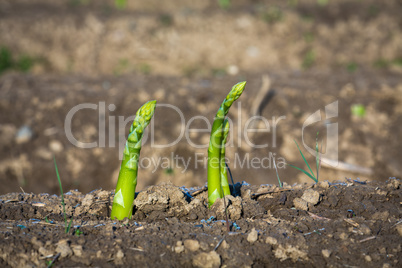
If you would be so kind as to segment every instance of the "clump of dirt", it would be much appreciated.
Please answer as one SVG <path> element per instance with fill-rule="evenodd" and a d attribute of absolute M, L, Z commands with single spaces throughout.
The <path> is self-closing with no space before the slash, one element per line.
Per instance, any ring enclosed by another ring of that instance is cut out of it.
<path fill-rule="evenodd" d="M 207 203 L 207 188 L 189 189 L 168 184 L 152 186 L 137 194 L 134 204 L 133 217 L 122 221 L 109 220 L 114 192 L 95 190 L 85 195 L 77 191 L 71 191 L 65 194 L 67 221 L 72 220 L 71 230 L 66 234 L 60 196 L 44 194 L 12 193 L 0 196 L 0 265 L 5 267 L 44 266 L 53 262 L 61 266 L 93 266 L 112 267 L 116 265 L 150 267 L 161 265 L 172 267 L 229 267 L 290 266 L 294 267 L 317 266 L 353 266 L 398 267 L 402 262 L 401 246 L 402 226 L 400 205 L 402 201 L 401 181 L 397 179 L 391 179 L 385 182 L 368 182 L 353 180 L 333 182 L 323 181 L 313 185 L 305 184 L 285 185 L 281 188 L 273 185 L 251 186 L 244 182 L 231 186 L 235 196 L 227 196 L 225 202 L 218 200 L 209 210 Z"/>

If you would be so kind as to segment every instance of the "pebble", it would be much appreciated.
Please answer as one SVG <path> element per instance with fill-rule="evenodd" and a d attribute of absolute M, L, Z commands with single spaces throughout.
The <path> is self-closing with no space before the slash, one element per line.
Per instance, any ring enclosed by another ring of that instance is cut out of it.
<path fill-rule="evenodd" d="M 360 226 L 360 231 L 365 235 L 371 235 L 372 231 L 371 233 L 371 230 L 367 225 L 363 224 Z"/>
<path fill-rule="evenodd" d="M 200 245 L 198 241 L 196 240 L 190 239 L 188 239 L 184 241 L 184 247 L 189 250 L 193 252 L 197 251 L 200 247 Z"/>
<path fill-rule="evenodd" d="M 80 257 L 82 256 L 83 249 L 82 245 L 73 245 L 72 248 L 73 252 L 75 256 Z"/>
<path fill-rule="evenodd" d="M 294 207 L 297 209 L 304 210 L 308 210 L 308 203 L 304 200 L 300 198 L 295 198 L 293 201 Z"/>
<path fill-rule="evenodd" d="M 48 249 L 45 249 L 47 248 L 41 246 L 38 251 L 40 255 L 44 256 L 48 256 L 53 255 L 53 251 Z"/>
<path fill-rule="evenodd" d="M 120 248 L 116 254 L 116 258 L 121 259 L 125 256 L 125 255 L 121 249 Z"/>
<path fill-rule="evenodd" d="M 223 249 L 225 249 L 225 250 L 230 248 L 230 245 L 225 241 L 227 240 L 223 240 L 220 247 Z"/>
<path fill-rule="evenodd" d="M 239 69 L 238 66 L 234 65 L 230 65 L 226 68 L 228 69 L 226 70 L 228 74 L 233 76 L 238 74 L 239 73 Z"/>
<path fill-rule="evenodd" d="M 254 230 L 256 229 L 254 227 L 251 232 L 248 234 L 247 239 L 248 242 L 253 243 L 257 241 L 258 237 L 258 231 Z"/>
<path fill-rule="evenodd" d="M 268 236 L 265 241 L 265 243 L 273 245 L 277 245 L 278 242 L 276 238 Z"/>
<path fill-rule="evenodd" d="M 399 189 L 401 183 L 399 179 L 394 178 L 390 178 L 387 182 L 388 182 L 387 187 L 391 189 Z"/>
<path fill-rule="evenodd" d="M 331 251 L 327 249 L 324 249 L 320 252 L 322 252 L 323 257 L 328 258 L 329 258 L 332 252 Z"/>
<path fill-rule="evenodd" d="M 31 140 L 33 133 L 30 127 L 26 126 L 22 126 L 17 132 L 15 139 L 16 143 L 19 144 L 25 143 Z"/>
<path fill-rule="evenodd" d="M 82 201 L 82 206 L 86 206 L 89 207 L 93 202 L 94 196 L 90 194 L 86 195 L 84 199 Z"/>
<path fill-rule="evenodd" d="M 50 150 L 55 153 L 57 153 L 61 152 L 64 148 L 61 142 L 56 140 L 52 140 L 51 142 L 50 140 L 49 146 Z"/>
<path fill-rule="evenodd" d="M 200 253 L 194 257 L 192 263 L 194 267 L 205 268 L 216 268 L 220 267 L 221 263 L 220 255 L 214 251 L 210 251 L 212 252 L 204 253 L 206 252 Z"/>
<path fill-rule="evenodd" d="M 174 251 L 179 254 L 180 253 L 184 251 L 184 247 L 182 241 L 177 241 L 176 244 L 175 248 L 174 246 Z"/>
<path fill-rule="evenodd" d="M 313 204 L 311 205 L 315 205 L 319 203 L 320 199 L 320 194 L 316 191 L 312 189 L 307 189 L 303 194 L 301 198 L 302 199 L 307 202 Z"/>
<path fill-rule="evenodd" d="M 318 184 L 318 186 L 324 189 L 328 189 L 330 186 L 329 182 L 327 181 L 320 181 Z"/>
<path fill-rule="evenodd" d="M 339 238 L 342 240 L 346 240 L 348 238 L 348 234 L 347 234 L 343 232 L 339 235 Z"/>
<path fill-rule="evenodd" d="M 56 251 L 58 253 L 60 253 L 60 257 L 63 258 L 70 256 L 74 253 L 73 252 L 69 246 L 67 240 L 63 239 L 64 240 L 60 240 L 57 244 Z"/>
<path fill-rule="evenodd" d="M 373 261 L 372 260 L 371 256 L 367 255 L 364 257 L 365 261 L 369 262 Z"/>

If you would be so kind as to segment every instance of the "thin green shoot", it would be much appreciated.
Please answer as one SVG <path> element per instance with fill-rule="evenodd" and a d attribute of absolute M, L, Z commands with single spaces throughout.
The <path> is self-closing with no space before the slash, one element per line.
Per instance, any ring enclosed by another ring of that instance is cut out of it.
<path fill-rule="evenodd" d="M 310 178 L 316 182 L 318 182 L 319 168 L 320 170 L 321 161 L 320 154 L 318 148 L 318 138 L 316 140 L 316 158 L 317 176 L 315 175 L 314 174 L 311 168 L 299 147 L 298 143 L 294 140 L 299 151 L 305 163 L 310 171 L 310 172 L 307 171 L 295 166 L 291 164 L 286 164 L 302 172 L 308 176 Z M 321 145 L 321 150 L 322 148 L 322 143 Z M 317 135 L 318 136 L 318 132 Z"/>
<path fill-rule="evenodd" d="M 283 187 L 283 184 L 282 184 L 280 179 L 279 176 L 277 168 L 275 161 L 275 158 L 273 158 L 273 163 L 275 168 L 278 181 L 280 189 L 281 188 Z"/>
<path fill-rule="evenodd" d="M 68 233 L 71 227 L 72 221 L 72 217 L 69 223 L 67 223 L 67 218 L 65 208 L 64 195 L 62 187 L 61 181 L 58 170 L 55 157 L 54 158 L 54 163 L 56 172 L 59 185 L 61 194 L 61 203 L 63 208 L 63 212 L 65 225 L 65 233 Z"/>

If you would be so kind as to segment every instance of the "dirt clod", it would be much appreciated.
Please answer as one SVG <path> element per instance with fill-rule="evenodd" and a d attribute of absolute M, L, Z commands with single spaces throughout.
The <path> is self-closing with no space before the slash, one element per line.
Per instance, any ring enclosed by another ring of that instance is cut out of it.
<path fill-rule="evenodd" d="M 248 233 L 247 240 L 248 242 L 253 243 L 257 241 L 258 237 L 258 231 L 253 228 L 249 234 Z"/>
<path fill-rule="evenodd" d="M 184 241 L 184 247 L 189 250 L 194 252 L 198 250 L 199 250 L 200 246 L 199 242 L 196 240 L 190 239 L 188 239 Z"/>
<path fill-rule="evenodd" d="M 301 198 L 303 200 L 307 202 L 313 206 L 317 204 L 320 200 L 320 194 L 316 191 L 312 189 L 307 189 L 303 194 Z"/>
<path fill-rule="evenodd" d="M 192 262 L 192 263 L 195 267 L 204 268 L 216 268 L 220 267 L 221 264 L 221 260 L 219 254 L 218 254 L 214 251 L 213 251 L 206 253 L 204 252 L 199 254 L 195 256 Z"/>

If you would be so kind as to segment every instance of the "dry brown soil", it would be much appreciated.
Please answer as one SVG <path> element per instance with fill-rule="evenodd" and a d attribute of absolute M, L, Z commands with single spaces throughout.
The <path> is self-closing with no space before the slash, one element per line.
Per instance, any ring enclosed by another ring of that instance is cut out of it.
<path fill-rule="evenodd" d="M 191 191 L 168 184 L 152 186 L 141 192 L 136 196 L 133 219 L 121 221 L 112 221 L 108 218 L 114 193 L 97 189 L 86 195 L 74 190 L 65 194 L 67 221 L 73 220 L 71 229 L 66 235 L 60 197 L 55 195 L 14 193 L 0 196 L 0 266 L 5 267 L 42 267 L 54 260 L 56 267 L 89 266 L 112 267 L 118 265 L 136 267 L 323 267 L 399 267 L 402 260 L 401 238 L 402 234 L 401 210 L 402 194 L 400 180 L 391 179 L 384 183 L 354 181 L 332 182 L 324 181 L 314 185 L 276 186 L 252 186 L 238 183 L 233 190 L 237 196 L 226 199 L 229 228 L 225 220 L 224 203 L 220 199 L 208 210 L 207 205 L 207 191 Z"/>

